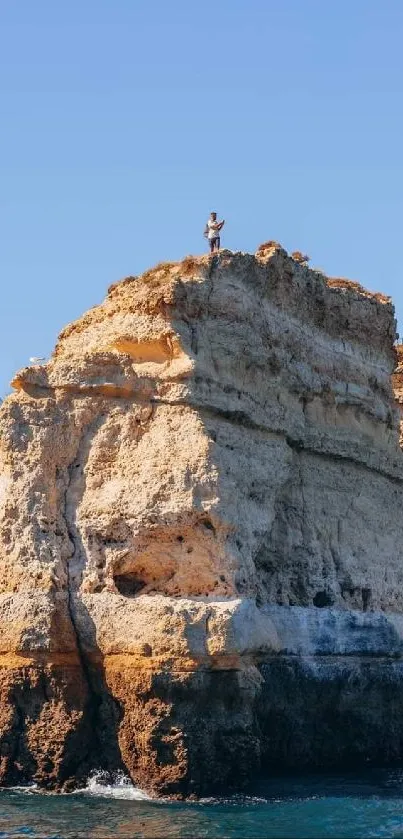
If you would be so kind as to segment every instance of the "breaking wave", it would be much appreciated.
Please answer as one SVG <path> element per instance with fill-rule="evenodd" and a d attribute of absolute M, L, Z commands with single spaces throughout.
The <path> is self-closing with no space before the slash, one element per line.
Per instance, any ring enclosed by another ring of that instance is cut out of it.
<path fill-rule="evenodd" d="M 42 788 L 35 783 L 23 785 L 17 785 L 7 788 L 1 788 L 2 792 L 22 793 L 30 795 L 34 794 L 44 796 L 52 796 L 59 795 L 63 796 L 86 795 L 108 798 L 144 801 L 152 801 L 151 797 L 139 788 L 134 786 L 130 779 L 121 772 L 117 772 L 112 774 L 99 770 L 95 770 L 89 777 L 85 787 L 78 788 L 70 792 L 60 792 L 56 793 L 47 791 Z"/>
<path fill-rule="evenodd" d="M 89 776 L 86 787 L 76 790 L 74 794 L 83 794 L 108 798 L 144 801 L 151 800 L 151 797 L 139 788 L 134 786 L 130 779 L 121 772 L 114 773 L 113 775 L 100 771 L 95 771 Z"/>

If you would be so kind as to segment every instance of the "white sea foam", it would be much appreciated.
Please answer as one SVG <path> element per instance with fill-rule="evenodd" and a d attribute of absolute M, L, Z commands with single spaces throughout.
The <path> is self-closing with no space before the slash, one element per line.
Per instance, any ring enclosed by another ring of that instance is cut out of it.
<path fill-rule="evenodd" d="M 41 791 L 39 787 L 36 783 L 31 783 L 24 785 L 17 785 L 10 787 L 2 787 L 1 790 L 3 792 L 15 792 L 27 794 L 32 794 L 37 793 Z"/>
<path fill-rule="evenodd" d="M 67 792 L 61 792 L 57 793 L 45 790 L 35 783 L 0 789 L 0 792 L 15 792 L 27 794 L 48 795 L 52 796 L 57 795 L 65 796 L 84 795 L 102 798 L 119 799 L 135 801 L 152 801 L 156 804 L 165 804 L 170 803 L 169 797 L 159 798 L 153 798 L 138 787 L 134 786 L 130 778 L 122 772 L 110 773 L 100 770 L 94 770 L 88 778 L 86 786 Z M 275 801 L 278 799 L 248 795 L 236 794 L 231 796 L 205 797 L 194 800 L 182 800 L 181 805 L 200 806 L 206 806 L 223 805 L 227 806 L 252 805 L 257 805 Z M 283 800 L 279 797 L 278 801 Z"/>
<path fill-rule="evenodd" d="M 144 801 L 151 800 L 149 796 L 139 788 L 134 786 L 129 778 L 120 772 L 116 773 L 112 776 L 101 771 L 95 771 L 88 779 L 86 787 L 75 791 L 77 793 L 109 798 Z"/>
<path fill-rule="evenodd" d="M 203 797 L 195 801 L 189 802 L 195 805 L 195 804 L 202 805 L 214 805 L 237 806 L 266 804 L 269 799 L 262 797 L 249 795 L 235 794 L 229 797 Z"/>

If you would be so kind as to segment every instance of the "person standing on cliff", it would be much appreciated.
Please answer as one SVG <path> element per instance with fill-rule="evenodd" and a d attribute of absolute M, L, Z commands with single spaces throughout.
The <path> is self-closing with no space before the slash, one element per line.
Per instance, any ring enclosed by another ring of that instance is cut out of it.
<path fill-rule="evenodd" d="M 219 251 L 220 247 L 220 232 L 225 223 L 225 220 L 217 221 L 217 212 L 211 212 L 210 217 L 207 222 L 204 235 L 208 238 L 210 250 L 211 253 Z"/>

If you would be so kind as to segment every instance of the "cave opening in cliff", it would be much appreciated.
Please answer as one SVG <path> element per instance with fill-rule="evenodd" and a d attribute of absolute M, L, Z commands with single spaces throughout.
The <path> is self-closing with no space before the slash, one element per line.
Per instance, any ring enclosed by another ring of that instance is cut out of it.
<path fill-rule="evenodd" d="M 333 600 L 331 596 L 325 591 L 318 591 L 313 598 L 313 605 L 318 608 L 322 608 L 331 607 L 333 604 Z"/>
<path fill-rule="evenodd" d="M 121 595 L 128 597 L 133 597 L 140 593 L 147 583 L 137 573 L 130 572 L 130 573 L 115 574 L 114 579 L 115 585 Z"/>

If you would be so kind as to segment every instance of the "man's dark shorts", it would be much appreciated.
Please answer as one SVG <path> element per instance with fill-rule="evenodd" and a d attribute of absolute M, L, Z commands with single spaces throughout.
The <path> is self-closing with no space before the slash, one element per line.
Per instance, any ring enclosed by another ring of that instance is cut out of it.
<path fill-rule="evenodd" d="M 210 248 L 210 252 L 221 249 L 220 248 L 220 238 L 218 235 L 217 237 L 210 239 L 209 240 Z"/>

